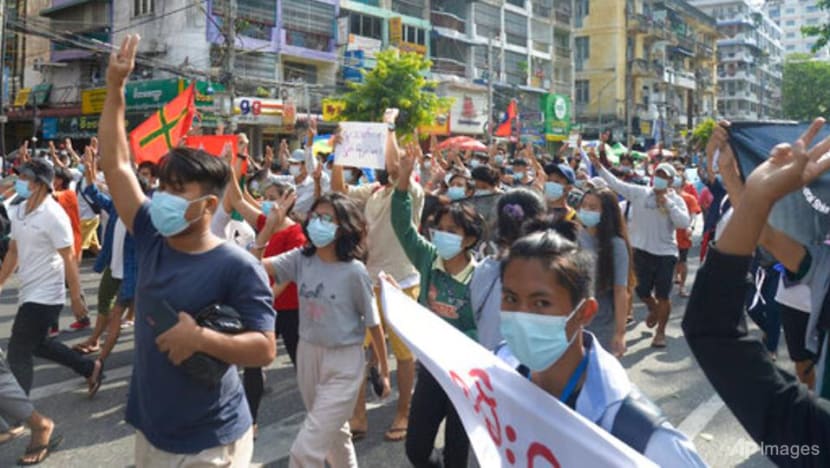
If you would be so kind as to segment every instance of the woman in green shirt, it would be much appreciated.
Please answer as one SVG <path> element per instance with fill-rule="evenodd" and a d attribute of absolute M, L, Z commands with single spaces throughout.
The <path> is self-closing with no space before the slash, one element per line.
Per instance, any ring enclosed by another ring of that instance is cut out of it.
<path fill-rule="evenodd" d="M 419 149 L 411 144 L 400 162 L 398 186 L 392 198 L 391 221 L 397 237 L 404 251 L 421 276 L 420 303 L 431 310 L 472 339 L 477 342 L 476 324 L 471 304 L 469 286 L 475 266 L 472 250 L 482 237 L 484 221 L 471 205 L 451 204 L 440 208 L 434 218 L 437 222 L 436 228 L 431 230 L 432 243 L 419 234 L 411 220 L 411 201 L 409 189 L 413 167 Z M 469 441 L 460 419 L 447 395 L 429 372 L 423 366 L 418 366 L 416 384 L 411 405 L 406 443 L 406 451 L 409 461 L 416 467 L 444 466 L 449 467 L 467 467 Z M 441 422 L 446 417 L 443 464 L 434 450 L 435 437 Z"/>

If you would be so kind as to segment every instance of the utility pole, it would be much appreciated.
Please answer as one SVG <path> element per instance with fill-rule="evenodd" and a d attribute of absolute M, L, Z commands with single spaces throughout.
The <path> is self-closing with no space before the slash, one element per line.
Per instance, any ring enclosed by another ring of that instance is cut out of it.
<path fill-rule="evenodd" d="M 488 40 L 487 63 L 487 82 L 488 92 L 487 99 L 488 97 L 487 106 L 487 130 L 488 144 L 492 144 L 492 132 L 493 84 L 493 75 L 492 77 L 493 69 L 492 62 L 493 58 L 492 53 L 492 36 Z"/>
<path fill-rule="evenodd" d="M 5 65 L 6 63 L 6 27 L 7 19 L 6 0 L 0 0 L 0 157 L 2 157 L 2 164 L 0 167 L 2 171 L 1 175 L 5 175 L 6 163 L 5 126 L 8 117 L 5 114 L 5 94 L 8 88 L 5 83 L 11 83 L 11 78 L 7 74 Z"/>
<path fill-rule="evenodd" d="M 229 120 L 229 126 L 232 133 L 236 133 L 236 126 L 233 120 L 235 93 L 234 79 L 235 59 L 235 38 L 236 36 L 235 23 L 237 15 L 237 0 L 225 0 L 223 31 L 225 45 L 223 71 L 224 84 L 231 101 Z"/>

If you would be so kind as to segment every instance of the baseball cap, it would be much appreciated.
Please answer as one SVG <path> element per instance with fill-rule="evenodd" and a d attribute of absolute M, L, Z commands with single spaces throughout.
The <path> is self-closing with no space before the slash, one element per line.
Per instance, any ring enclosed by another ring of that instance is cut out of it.
<path fill-rule="evenodd" d="M 655 172 L 662 172 L 668 175 L 672 178 L 677 177 L 677 172 L 671 164 L 667 163 L 660 163 L 656 168 Z"/>
<path fill-rule="evenodd" d="M 52 190 L 52 184 L 54 177 L 54 168 L 48 164 L 44 160 L 38 159 L 34 159 L 13 170 L 18 174 L 22 175 L 47 185 L 50 191 Z"/>
<path fill-rule="evenodd" d="M 289 161 L 295 163 L 300 162 L 304 162 L 305 160 L 305 151 L 302 149 L 295 149 L 291 154 Z"/>
<path fill-rule="evenodd" d="M 550 175 L 555 173 L 560 175 L 566 179 L 570 185 L 574 184 L 576 180 L 575 174 L 572 168 L 566 164 L 561 163 L 559 164 L 549 164 L 545 165 L 544 169 L 546 174 Z"/>

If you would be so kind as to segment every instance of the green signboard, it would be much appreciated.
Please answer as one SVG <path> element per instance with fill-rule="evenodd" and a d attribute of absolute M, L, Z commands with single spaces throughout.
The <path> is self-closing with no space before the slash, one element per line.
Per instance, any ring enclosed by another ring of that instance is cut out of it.
<path fill-rule="evenodd" d="M 560 94 L 544 94 L 541 98 L 541 109 L 544 116 L 544 129 L 548 140 L 555 141 L 562 141 L 568 138 L 571 128 L 571 101 L 569 96 Z"/>
<path fill-rule="evenodd" d="M 189 85 L 187 81 L 174 78 L 172 79 L 162 79 L 131 82 L 127 83 L 125 91 L 127 110 L 156 110 L 173 99 Z M 214 105 L 213 98 L 214 93 L 226 90 L 221 84 L 202 81 L 197 81 L 195 101 L 197 107 L 210 107 Z"/>

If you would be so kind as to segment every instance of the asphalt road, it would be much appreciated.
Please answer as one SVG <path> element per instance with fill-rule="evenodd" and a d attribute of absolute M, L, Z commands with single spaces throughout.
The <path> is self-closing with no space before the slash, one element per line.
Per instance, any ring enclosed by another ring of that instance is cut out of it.
<path fill-rule="evenodd" d="M 651 331 L 644 326 L 645 311 L 643 305 L 637 305 L 635 312 L 637 323 L 628 329 L 628 353 L 622 360 L 632 380 L 661 407 L 672 423 L 692 438 L 703 458 L 713 467 L 765 467 L 774 466 L 763 457 L 728 409 L 723 406 L 690 354 L 679 327 L 686 301 L 675 296 L 671 320 L 668 329 L 668 347 L 665 351 L 650 348 Z M 115 467 L 132 465 L 134 430 L 123 421 L 133 345 L 132 332 L 126 331 L 108 362 L 107 380 L 93 400 L 87 400 L 85 383 L 70 370 L 44 360 L 36 360 L 35 382 L 32 396 L 39 411 L 53 418 L 65 437 L 63 445 L 42 465 L 54 467 Z M 287 466 L 288 450 L 304 418 L 304 410 L 296 385 L 294 374 L 286 353 L 281 348 L 277 359 L 267 371 L 267 391 L 260 409 L 260 434 L 255 446 L 254 462 L 268 466 Z M 360 465 L 364 467 L 409 467 L 405 457 L 403 443 L 387 443 L 382 439 L 394 413 L 394 401 L 370 401 L 368 437 L 356 444 Z M 0 347 L 6 348 L 16 310 L 16 291 L 12 280 L 0 299 Z M 13 466 L 25 447 L 26 437 L 0 446 L 0 467 Z M 99 279 L 91 270 L 91 261 L 84 261 L 81 281 L 94 313 L 94 300 Z M 76 333 L 64 332 L 57 338 L 70 345 L 82 341 L 89 333 L 85 331 Z M 791 370 L 793 365 L 787 358 L 782 339 L 778 365 Z M 62 314 L 61 325 L 64 330 L 73 319 L 68 309 Z M 698 265 L 694 259 L 690 265 L 690 285 Z"/>

